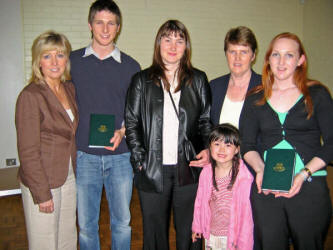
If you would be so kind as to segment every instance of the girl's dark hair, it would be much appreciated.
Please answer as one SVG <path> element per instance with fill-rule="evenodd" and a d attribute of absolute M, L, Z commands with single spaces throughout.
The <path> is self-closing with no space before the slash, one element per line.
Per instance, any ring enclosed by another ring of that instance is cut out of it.
<path fill-rule="evenodd" d="M 160 84 L 160 79 L 162 79 L 166 90 L 169 90 L 170 84 L 167 79 L 165 74 L 166 68 L 161 56 L 160 50 L 162 38 L 173 34 L 178 35 L 185 40 L 186 46 L 183 57 L 181 58 L 178 71 L 178 85 L 175 90 L 176 92 L 180 90 L 182 84 L 184 83 L 190 85 L 192 84 L 193 76 L 193 68 L 191 62 L 191 46 L 190 37 L 188 31 L 183 23 L 177 20 L 168 20 L 160 27 L 156 36 L 154 46 L 154 51 L 153 60 L 152 64 L 149 69 L 149 74 L 154 83 L 159 86 Z"/>
<path fill-rule="evenodd" d="M 215 176 L 215 171 L 217 164 L 215 160 L 211 157 L 211 151 L 210 147 L 211 143 L 215 142 L 216 141 L 222 141 L 225 143 L 229 143 L 235 145 L 236 147 L 240 146 L 240 138 L 238 129 L 232 125 L 227 123 L 222 124 L 218 125 L 217 126 L 213 128 L 209 136 L 209 141 L 208 139 L 209 145 L 210 158 L 213 174 L 213 184 L 214 188 L 218 191 L 218 189 Z M 240 153 L 238 152 L 239 153 L 235 154 L 232 160 L 231 179 L 229 184 L 227 188 L 229 190 L 231 190 L 236 179 L 237 175 L 239 171 L 239 167 Z"/>

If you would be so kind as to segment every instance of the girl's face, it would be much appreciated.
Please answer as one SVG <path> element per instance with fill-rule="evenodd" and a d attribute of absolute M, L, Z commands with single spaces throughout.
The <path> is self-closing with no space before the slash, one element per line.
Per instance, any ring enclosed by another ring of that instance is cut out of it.
<path fill-rule="evenodd" d="M 222 140 L 216 140 L 218 141 L 213 141 L 210 145 L 211 156 L 216 162 L 218 167 L 226 164 L 232 164 L 232 160 L 235 154 L 237 154 L 239 151 L 239 147 L 234 145 L 235 144 L 227 143 L 226 143 Z"/>
<path fill-rule="evenodd" d="M 272 52 L 269 58 L 269 62 L 272 72 L 276 81 L 292 81 L 294 73 L 297 67 L 303 63 L 305 59 L 304 55 L 300 56 L 299 53 L 299 46 L 294 40 L 286 38 L 281 38 L 274 43 Z"/>

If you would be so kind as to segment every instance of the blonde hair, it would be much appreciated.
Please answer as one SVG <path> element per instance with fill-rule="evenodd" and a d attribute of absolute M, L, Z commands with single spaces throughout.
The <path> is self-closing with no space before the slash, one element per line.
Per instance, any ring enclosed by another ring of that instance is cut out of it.
<path fill-rule="evenodd" d="M 57 33 L 54 31 L 46 31 L 37 37 L 34 41 L 31 49 L 32 59 L 32 70 L 31 77 L 28 83 L 33 83 L 40 84 L 44 83 L 44 77 L 42 72 L 40 68 L 40 60 L 42 56 L 46 51 L 55 50 L 62 52 L 66 57 L 68 61 L 64 72 L 61 78 L 61 83 L 71 79 L 70 72 L 70 66 L 69 55 L 71 51 L 71 46 L 67 38 L 63 34 Z"/>

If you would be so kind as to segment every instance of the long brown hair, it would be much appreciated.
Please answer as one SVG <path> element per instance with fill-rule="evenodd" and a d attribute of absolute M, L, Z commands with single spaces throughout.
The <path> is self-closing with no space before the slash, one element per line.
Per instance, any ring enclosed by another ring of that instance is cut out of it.
<path fill-rule="evenodd" d="M 309 119 L 313 113 L 313 106 L 311 97 L 309 93 L 308 87 L 314 84 L 320 84 L 319 82 L 308 79 L 307 74 L 307 66 L 308 68 L 307 60 L 307 56 L 303 46 L 299 38 L 293 33 L 286 32 L 276 35 L 270 43 L 264 59 L 264 64 L 262 74 L 262 85 L 256 88 L 255 92 L 264 91 L 263 97 L 257 102 L 258 105 L 262 105 L 269 99 L 272 94 L 272 88 L 274 81 L 274 76 L 269 63 L 269 59 L 271 55 L 274 45 L 276 41 L 283 38 L 290 39 L 294 41 L 298 44 L 298 48 L 299 56 L 304 56 L 304 62 L 296 68 L 294 74 L 293 78 L 296 86 L 304 96 L 306 106 L 306 110 L 308 114 L 307 118 Z"/>
<path fill-rule="evenodd" d="M 216 190 L 219 191 L 217 185 L 215 175 L 215 171 L 217 164 L 215 160 L 211 157 L 211 152 L 210 145 L 215 142 L 218 141 L 223 141 L 224 143 L 228 143 L 232 144 L 236 147 L 240 147 L 240 137 L 238 129 L 232 125 L 228 123 L 224 123 L 224 124 L 217 125 L 217 126 L 213 128 L 209 136 L 208 143 L 209 141 L 209 146 L 210 160 L 212 168 L 213 175 L 212 176 L 213 185 Z M 236 180 L 239 170 L 240 153 L 238 152 L 232 159 L 231 178 L 230 182 L 227 187 L 228 190 L 231 190 Z"/>
<path fill-rule="evenodd" d="M 181 58 L 177 75 L 178 85 L 175 91 L 179 91 L 182 83 L 188 84 L 192 84 L 193 72 L 193 68 L 191 62 L 191 44 L 189 34 L 184 24 L 177 20 L 168 20 L 160 27 L 157 34 L 155 39 L 153 60 L 152 64 L 149 69 L 149 74 L 151 78 L 155 84 L 160 85 L 160 79 L 162 79 L 166 90 L 170 90 L 170 84 L 166 77 L 165 72 L 167 70 L 161 56 L 160 50 L 161 40 L 163 37 L 168 36 L 172 34 L 178 35 L 185 40 L 186 46 L 183 57 Z"/>

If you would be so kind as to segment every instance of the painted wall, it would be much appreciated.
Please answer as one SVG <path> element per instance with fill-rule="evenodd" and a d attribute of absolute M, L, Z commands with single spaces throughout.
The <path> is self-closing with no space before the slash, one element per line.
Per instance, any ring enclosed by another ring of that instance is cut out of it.
<path fill-rule="evenodd" d="M 22 23 L 21 15 L 20 0 L 0 0 L 0 32 L 1 36 L 0 41 L 0 46 L 1 50 L 0 57 L 0 110 L 1 117 L 0 122 L 0 168 L 6 165 L 5 158 L 17 158 L 16 141 L 16 134 L 14 122 L 14 114 L 16 98 L 19 92 L 24 86 L 23 46 Z"/>
<path fill-rule="evenodd" d="M 307 51 L 309 59 L 309 75 L 311 78 L 319 80 L 330 88 L 333 95 L 333 72 L 332 68 L 333 64 L 333 15 L 332 17 L 333 9 L 333 0 L 307 0 L 304 9 L 303 33 L 304 41 L 304 45 Z"/>
<path fill-rule="evenodd" d="M 178 19 L 186 25 L 191 35 L 193 52 L 192 57 L 193 64 L 207 73 L 209 80 L 228 72 L 227 66 L 223 50 L 223 42 L 225 34 L 230 28 L 242 25 L 250 27 L 256 35 L 259 45 L 259 51 L 254 68 L 257 72 L 261 72 L 263 57 L 269 42 L 278 33 L 287 31 L 296 33 L 303 41 L 309 57 L 310 65 L 309 73 L 311 77 L 322 81 L 333 89 L 332 75 L 333 71 L 327 69 L 328 65 L 332 65 L 333 53 L 329 48 L 333 41 L 333 19 L 331 15 L 333 11 L 333 0 L 240 0 L 236 1 L 226 0 L 171 0 L 167 1 L 153 0 L 117 0 L 123 15 L 122 31 L 118 39 L 118 45 L 120 49 L 137 59 L 143 68 L 148 67 L 151 63 L 153 48 L 153 42 L 158 29 L 163 22 L 169 19 Z M 88 8 L 93 0 L 22 0 L 25 56 L 25 77 L 29 79 L 30 69 L 30 49 L 34 38 L 43 31 L 50 29 L 54 29 L 67 35 L 72 44 L 73 50 L 85 46 L 90 42 L 90 33 L 87 26 Z"/>
<path fill-rule="evenodd" d="M 256 71 L 261 72 L 263 54 L 268 43 L 275 34 L 286 30 L 297 33 L 302 38 L 304 5 L 298 0 L 240 0 L 236 1 L 226 0 L 171 0 L 167 1 L 149 0 L 116 0 L 121 9 L 123 16 L 122 32 L 118 40 L 118 47 L 138 60 L 143 68 L 148 67 L 152 61 L 153 43 L 158 29 L 167 19 L 178 19 L 186 25 L 190 33 L 193 47 L 192 59 L 194 66 L 203 70 L 207 73 L 209 80 L 228 72 L 223 49 L 224 36 L 229 29 L 241 25 L 249 26 L 255 33 L 259 44 L 259 51 L 257 62 L 254 66 Z M 48 29 L 54 29 L 67 35 L 74 49 L 87 45 L 90 40 L 90 33 L 87 26 L 88 9 L 92 1 L 88 0 L 74 0 L 70 1 L 64 0 L 22 0 L 23 9 L 26 73 L 26 78 L 30 73 L 30 50 L 33 39 L 40 33 Z"/>

